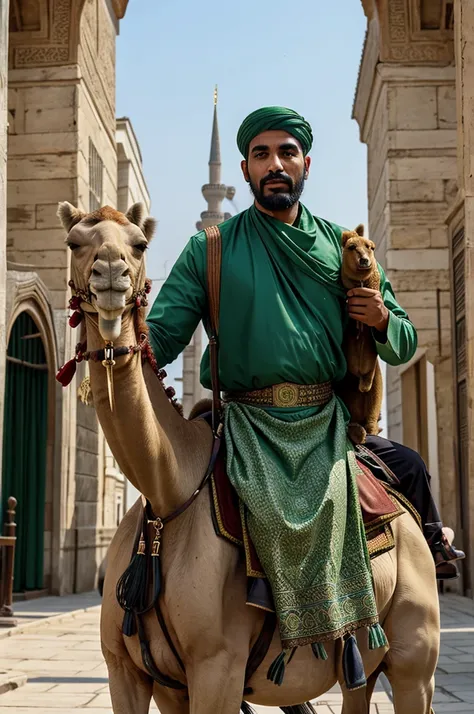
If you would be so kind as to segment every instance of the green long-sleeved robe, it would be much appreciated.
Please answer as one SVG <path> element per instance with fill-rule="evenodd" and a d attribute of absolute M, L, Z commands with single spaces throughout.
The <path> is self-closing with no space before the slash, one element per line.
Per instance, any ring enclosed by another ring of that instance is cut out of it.
<path fill-rule="evenodd" d="M 223 255 L 222 262 L 220 325 L 220 379 L 223 390 L 254 389 L 286 381 L 310 384 L 343 379 L 346 368 L 342 347 L 343 328 L 346 320 L 345 293 L 340 282 L 342 228 L 319 218 L 313 218 L 304 208 L 297 227 L 288 226 L 252 207 L 221 225 Z M 200 232 L 189 241 L 163 286 L 149 314 L 150 339 L 158 362 L 162 367 L 173 361 L 188 344 L 200 320 L 207 318 L 206 273 L 206 241 L 204 232 Z M 390 365 L 398 365 L 410 360 L 416 349 L 416 333 L 404 310 L 399 306 L 384 272 L 380 267 L 382 296 L 390 314 L 386 342 L 376 342 L 379 356 Z M 211 388 L 208 351 L 202 360 L 201 381 L 206 388 Z M 275 238 L 271 232 L 275 224 L 280 232 Z"/>
<path fill-rule="evenodd" d="M 347 411 L 336 396 L 324 407 L 285 409 L 264 409 L 233 403 L 225 408 L 225 431 L 228 475 L 247 509 L 249 530 L 272 588 L 284 648 L 333 639 L 362 626 L 376 626 L 377 614 L 356 484 L 357 465 L 346 433 Z M 341 344 L 347 319 L 346 294 L 340 280 L 342 227 L 312 216 L 303 205 L 296 223 L 290 227 L 252 207 L 221 225 L 222 261 L 219 342 L 219 368 L 221 388 L 225 390 L 255 389 L 286 381 L 308 384 L 342 380 L 347 368 Z M 178 260 L 154 304 L 148 320 L 152 345 L 161 367 L 172 361 L 184 349 L 201 319 L 207 320 L 205 233 L 201 232 L 192 238 Z M 375 335 L 380 357 L 395 366 L 410 359 L 416 348 L 416 332 L 396 299 L 381 268 L 381 291 L 390 316 L 386 335 Z M 201 380 L 205 387 L 211 388 L 208 352 L 202 359 Z"/>

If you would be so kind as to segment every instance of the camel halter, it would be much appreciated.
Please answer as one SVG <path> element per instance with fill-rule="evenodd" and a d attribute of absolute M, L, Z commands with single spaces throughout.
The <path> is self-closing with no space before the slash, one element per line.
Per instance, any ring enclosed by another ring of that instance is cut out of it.
<path fill-rule="evenodd" d="M 69 385 L 75 374 L 78 363 L 91 360 L 95 362 L 101 362 L 107 372 L 107 386 L 110 410 L 114 412 L 115 404 L 113 369 L 116 363 L 115 358 L 129 354 L 141 353 L 143 361 L 148 361 L 154 372 L 162 383 L 166 376 L 165 370 L 159 369 L 146 333 L 142 331 L 137 337 L 138 341 L 136 345 L 114 347 L 113 341 L 104 341 L 104 348 L 99 350 L 87 351 L 87 340 L 77 343 L 74 357 L 63 365 L 56 374 L 56 378 L 64 388 Z M 69 326 L 76 329 L 84 319 L 84 312 L 97 313 L 97 310 L 93 307 L 91 291 L 76 287 L 74 281 L 70 280 L 68 284 L 73 294 L 69 301 L 69 308 L 74 311 L 69 318 Z M 151 292 L 151 279 L 145 278 L 144 287 L 134 291 L 126 304 L 125 310 L 137 310 L 148 305 L 147 295 Z M 164 388 L 166 393 L 171 402 L 176 403 L 174 387 Z M 83 305 L 87 306 L 85 311 Z"/>

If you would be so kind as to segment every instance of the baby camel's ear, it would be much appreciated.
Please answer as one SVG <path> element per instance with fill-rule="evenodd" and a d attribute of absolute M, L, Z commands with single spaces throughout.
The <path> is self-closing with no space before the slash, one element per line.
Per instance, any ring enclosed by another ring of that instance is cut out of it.
<path fill-rule="evenodd" d="M 360 237 L 364 236 L 364 226 L 363 224 L 359 224 L 356 228 L 355 231 Z"/>
<path fill-rule="evenodd" d="M 353 237 L 353 232 L 351 231 L 344 231 L 342 234 L 341 238 L 342 242 L 342 247 L 344 248 L 347 242 L 352 235 Z"/>

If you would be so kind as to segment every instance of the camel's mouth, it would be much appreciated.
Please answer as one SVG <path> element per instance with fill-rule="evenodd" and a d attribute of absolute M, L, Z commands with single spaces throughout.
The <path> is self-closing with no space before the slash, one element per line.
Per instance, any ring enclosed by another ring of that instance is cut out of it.
<path fill-rule="evenodd" d="M 98 325 L 100 334 L 105 341 L 116 341 L 120 335 L 122 327 L 121 325 L 122 317 L 128 302 L 132 295 L 133 289 L 129 277 L 127 290 L 111 287 L 101 291 L 92 279 L 90 282 L 91 300 L 92 305 L 98 313 L 99 321 Z"/>

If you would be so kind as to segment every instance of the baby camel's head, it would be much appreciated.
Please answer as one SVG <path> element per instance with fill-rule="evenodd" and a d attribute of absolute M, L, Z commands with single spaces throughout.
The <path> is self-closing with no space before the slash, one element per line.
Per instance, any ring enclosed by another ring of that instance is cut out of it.
<path fill-rule="evenodd" d="M 342 235 L 343 259 L 342 269 L 343 277 L 350 280 L 358 282 L 366 281 L 373 271 L 377 269 L 377 265 L 374 252 L 375 248 L 375 244 L 363 235 L 364 231 L 364 227 L 361 223 L 354 231 L 345 231 Z"/>

